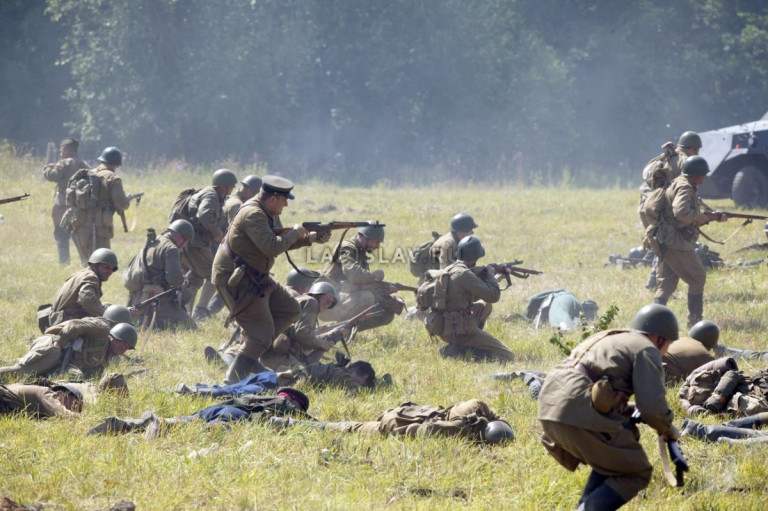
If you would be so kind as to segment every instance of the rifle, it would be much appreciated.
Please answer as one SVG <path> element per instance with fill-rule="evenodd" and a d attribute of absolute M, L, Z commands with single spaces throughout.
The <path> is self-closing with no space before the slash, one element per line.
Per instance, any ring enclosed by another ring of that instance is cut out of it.
<path fill-rule="evenodd" d="M 136 217 L 134 214 L 134 221 L 131 229 L 129 229 L 126 220 L 125 211 L 117 208 L 117 212 L 121 220 L 122 225 L 125 233 L 130 232 L 135 226 Z M 126 197 L 129 202 L 134 199 L 136 199 L 137 205 L 136 203 L 137 208 L 140 203 L 141 198 L 145 193 L 144 191 L 139 193 L 131 194 Z"/>
<path fill-rule="evenodd" d="M 355 336 L 357 331 L 357 325 L 362 321 L 377 314 L 382 310 L 380 304 L 373 304 L 373 305 L 364 310 L 350 319 L 334 324 L 324 326 L 317 329 L 315 334 L 319 335 L 326 334 L 338 329 L 342 329 L 346 327 L 350 327 L 350 333 L 348 339 L 345 339 L 343 335 L 339 337 L 339 342 L 341 342 L 346 352 L 348 357 L 351 357 L 348 347 L 347 342 L 351 342 Z"/>
<path fill-rule="evenodd" d="M 28 198 L 31 195 L 28 193 L 24 193 L 24 194 L 16 196 L 7 197 L 7 198 L 0 199 L 0 205 L 12 202 L 20 201 L 20 200 Z"/>
<path fill-rule="evenodd" d="M 504 263 L 491 263 L 485 266 L 492 268 L 491 269 L 496 273 L 504 275 L 507 285 L 505 289 L 509 288 L 512 284 L 510 276 L 522 279 L 527 279 L 531 275 L 541 275 L 543 272 L 536 270 L 524 268 L 517 266 L 523 262 L 522 260 L 515 260 L 515 261 Z"/>
<path fill-rule="evenodd" d="M 667 439 L 660 434 L 658 440 L 659 451 L 662 462 L 663 471 L 668 483 L 672 486 L 679 487 L 684 487 L 684 473 L 689 471 L 689 465 L 681 451 L 677 440 Z M 639 410 L 635 409 L 630 418 L 630 422 L 635 425 L 644 421 Z M 675 465 L 675 472 L 673 475 L 670 465 L 670 461 Z"/>
<path fill-rule="evenodd" d="M 145 193 L 146 192 L 140 192 L 138 193 L 130 194 L 126 197 L 129 202 L 134 199 L 137 199 L 137 202 L 140 202 L 141 199 Z"/>
<path fill-rule="evenodd" d="M 749 224 L 753 220 L 757 219 L 764 220 L 768 219 L 768 216 L 756 215 L 737 213 L 724 211 L 714 210 L 709 210 L 705 212 L 708 214 L 720 215 L 724 215 L 728 218 L 734 218 L 747 219 Z"/>
<path fill-rule="evenodd" d="M 326 223 L 318 222 L 304 222 L 300 225 L 311 232 L 329 232 L 334 230 L 347 229 L 358 227 L 375 226 L 383 227 L 387 224 L 382 224 L 377 221 L 353 221 L 349 222 L 335 221 L 331 221 Z M 291 227 L 274 228 L 273 226 L 272 231 L 277 235 L 286 234 L 294 229 Z"/>
<path fill-rule="evenodd" d="M 396 289 L 396 291 L 411 291 L 417 294 L 418 288 L 416 287 L 410 286 L 394 282 L 382 281 L 369 282 L 365 283 L 357 284 L 352 284 L 342 281 L 340 286 L 349 285 L 354 286 L 359 289 L 373 289 L 384 288 L 388 286 L 394 286 Z"/>
<path fill-rule="evenodd" d="M 181 289 L 170 288 L 141 302 L 133 306 L 137 309 L 142 309 L 151 303 L 155 303 L 165 296 L 168 296 L 174 293 L 178 293 Z M 188 283 L 187 279 L 191 276 L 192 269 L 190 270 L 184 275 L 184 283 L 181 288 L 187 287 Z"/>
<path fill-rule="evenodd" d="M 618 255 L 609 255 L 609 264 L 619 264 L 623 266 L 629 266 L 627 265 L 635 266 L 639 265 L 648 266 L 648 267 L 652 266 L 652 259 L 640 258 L 625 257 Z"/>

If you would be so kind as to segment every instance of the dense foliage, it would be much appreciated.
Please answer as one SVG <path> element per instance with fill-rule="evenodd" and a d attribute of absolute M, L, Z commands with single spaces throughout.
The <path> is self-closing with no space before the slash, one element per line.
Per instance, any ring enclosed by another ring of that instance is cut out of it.
<path fill-rule="evenodd" d="M 567 182 L 611 184 L 635 182 L 639 167 L 666 141 L 688 129 L 705 130 L 759 118 L 766 109 L 767 71 L 763 65 L 768 43 L 768 5 L 757 0 L 636 0 L 628 3 L 603 0 L 380 0 L 364 2 L 353 0 L 217 0 L 12 0 L 0 6 L 0 89 L 4 98 L 0 120 L 0 138 L 39 151 L 46 142 L 71 134 L 81 137 L 90 158 L 106 145 L 117 145 L 137 158 L 163 157 L 210 163 L 229 158 L 266 162 L 270 169 L 296 177 L 355 183 L 460 180 L 495 182 Z"/>

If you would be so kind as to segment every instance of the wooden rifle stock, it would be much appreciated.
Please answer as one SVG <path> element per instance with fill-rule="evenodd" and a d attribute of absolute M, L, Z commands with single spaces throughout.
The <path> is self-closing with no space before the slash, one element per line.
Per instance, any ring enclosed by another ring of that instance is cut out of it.
<path fill-rule="evenodd" d="M 373 222 L 365 221 L 353 221 L 349 222 L 335 221 L 325 223 L 319 222 L 303 222 L 301 225 L 310 232 L 329 232 L 333 230 L 348 229 L 357 227 L 376 226 L 384 227 L 387 224 L 382 224 L 377 221 Z M 272 228 L 273 232 L 278 235 L 285 234 L 293 230 L 293 227 L 282 227 L 280 228 Z"/>
<path fill-rule="evenodd" d="M 28 193 L 24 193 L 24 194 L 16 196 L 7 197 L 7 198 L 0 199 L 0 205 L 12 202 L 20 201 L 20 200 L 28 198 L 31 195 Z"/>

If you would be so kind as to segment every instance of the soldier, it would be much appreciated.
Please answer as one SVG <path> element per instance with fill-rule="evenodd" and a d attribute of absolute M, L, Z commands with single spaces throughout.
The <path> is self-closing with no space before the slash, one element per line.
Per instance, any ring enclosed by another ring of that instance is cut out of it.
<path fill-rule="evenodd" d="M 366 422 L 322 422 L 300 421 L 290 419 L 272 418 L 269 423 L 276 427 L 290 427 L 298 424 L 341 432 L 359 432 L 371 434 L 393 435 L 411 437 L 442 436 L 459 436 L 473 441 L 494 444 L 514 439 L 514 432 L 507 422 L 498 418 L 488 405 L 476 398 L 447 408 L 439 406 L 423 405 L 407 402 L 397 407 L 386 410 L 376 421 Z"/>
<path fill-rule="evenodd" d="M 671 344 L 667 352 L 662 358 L 665 370 L 665 379 L 668 384 L 683 380 L 697 368 L 715 359 L 712 353 L 718 343 L 720 331 L 718 326 L 711 321 L 703 320 L 693 325 L 688 332 L 688 337 L 684 337 Z"/>
<path fill-rule="evenodd" d="M 342 242 L 334 258 L 323 271 L 323 276 L 340 287 L 339 302 L 335 308 L 324 312 L 318 317 L 323 321 L 339 322 L 352 318 L 375 304 L 379 304 L 382 308 L 376 315 L 358 323 L 358 331 L 374 328 L 391 323 L 395 314 L 403 311 L 404 303 L 391 295 L 398 291 L 393 285 L 382 282 L 384 278 L 383 270 L 370 271 L 368 256 L 381 245 L 384 239 L 384 227 L 380 225 L 368 225 L 359 228 L 355 237 Z"/>
<path fill-rule="evenodd" d="M 702 213 L 700 200 L 697 195 L 697 188 L 706 178 L 709 168 L 705 159 L 699 156 L 691 156 L 684 162 L 682 175 L 674 179 L 665 191 L 666 205 L 662 212 L 656 235 L 662 251 L 657 272 L 657 287 L 653 303 L 665 305 L 670 297 L 676 289 L 680 278 L 688 284 L 688 327 L 703 319 L 703 295 L 706 278 L 706 271 L 696 254 L 694 245 L 699 235 L 699 227 L 713 220 L 726 221 L 728 216 L 711 213 Z"/>
<path fill-rule="evenodd" d="M 227 221 L 222 209 L 225 198 L 231 194 L 237 184 L 237 177 L 230 169 L 218 169 L 212 176 L 211 185 L 198 191 L 190 198 L 187 213 L 189 217 L 185 219 L 191 222 L 195 230 L 195 235 L 181 254 L 182 265 L 184 270 L 192 270 L 192 274 L 189 280 L 189 290 L 192 297 L 188 305 L 191 313 L 198 290 L 203 287 L 198 301 L 198 305 L 192 314 L 193 319 L 199 321 L 207 319 L 210 314 L 206 307 L 216 291 L 210 283 L 213 260 L 212 243 L 221 243 L 227 227 Z M 208 281 L 208 285 L 204 287 L 204 281 Z"/>
<path fill-rule="evenodd" d="M 761 413 L 724 422 L 721 426 L 702 424 L 691 419 L 686 419 L 683 424 L 680 436 L 695 438 L 703 441 L 728 443 L 729 445 L 763 443 L 768 441 L 768 432 L 760 431 L 768 422 L 768 412 Z"/>
<path fill-rule="evenodd" d="M 168 230 L 142 250 L 136 257 L 142 257 L 144 261 L 140 268 L 145 272 L 140 276 L 143 283 L 141 290 L 130 292 L 130 304 L 135 306 L 147 299 L 171 289 L 181 292 L 185 283 L 184 275 L 182 270 L 180 252 L 195 236 L 192 224 L 185 220 L 179 219 L 174 221 L 169 225 Z M 195 327 L 194 322 L 182 304 L 177 293 L 172 293 L 159 299 L 145 310 L 141 312 L 148 317 L 141 317 L 137 320 L 142 323 L 154 317 L 154 325 L 161 330 L 178 326 Z"/>
<path fill-rule="evenodd" d="M 128 210 L 131 202 L 124 192 L 121 178 L 116 174 L 117 170 L 122 164 L 122 152 L 115 147 L 107 147 L 98 158 L 100 165 L 90 171 L 95 177 L 98 182 L 97 190 L 91 189 L 91 193 L 95 193 L 96 205 L 85 210 L 82 222 L 78 222 L 72 233 L 73 239 L 80 255 L 81 263 L 85 266 L 91 253 L 100 248 L 110 249 L 111 245 L 111 240 L 114 236 L 114 212 Z"/>
<path fill-rule="evenodd" d="M 54 233 L 60 265 L 69 264 L 70 260 L 70 234 L 60 226 L 61 220 L 67 208 L 66 201 L 66 190 L 69 179 L 77 170 L 90 168 L 87 163 L 78 158 L 79 141 L 74 138 L 65 138 L 60 145 L 60 161 L 46 165 L 43 170 L 43 175 L 46 180 L 56 183 L 52 213 L 54 228 Z"/>
<path fill-rule="evenodd" d="M 65 383 L 63 384 L 42 385 L 34 384 L 16 384 L 0 385 L 0 415 L 9 414 L 24 414 L 36 419 L 43 419 L 53 417 L 77 417 L 82 409 L 84 399 L 82 393 L 75 386 Z"/>
<path fill-rule="evenodd" d="M 252 198 L 258 193 L 262 185 L 262 181 L 260 177 L 253 175 L 249 175 L 241 181 L 242 186 L 240 190 L 233 194 L 229 195 L 224 204 L 222 209 L 228 225 L 231 224 L 243 203 Z"/>
<path fill-rule="evenodd" d="M 76 377 L 82 378 L 84 372 L 94 372 L 103 368 L 111 357 L 121 355 L 128 349 L 132 349 L 136 346 L 137 332 L 130 323 L 132 319 L 131 313 L 125 306 L 112 305 L 106 309 L 103 317 L 96 317 L 70 320 L 47 329 L 44 335 L 36 339 L 27 353 L 18 360 L 17 364 L 0 368 L 0 375 L 18 374 L 45 375 L 57 372 L 67 372 Z M 113 343 L 113 337 L 118 340 Z"/>
<path fill-rule="evenodd" d="M 672 423 L 673 414 L 666 401 L 663 377 L 662 356 L 678 337 L 678 324 L 674 313 L 664 306 L 653 304 L 641 308 L 633 320 L 629 330 L 609 330 L 593 335 L 574 349 L 565 364 L 558 366 L 548 373 L 540 392 L 538 417 L 544 431 L 542 442 L 549 453 L 568 470 L 574 471 L 581 462 L 593 467 L 579 502 L 581 509 L 616 510 L 650 483 L 652 468 L 639 441 L 639 431 L 629 420 L 634 407 L 628 404 L 628 399 L 635 394 L 638 409 L 644 421 L 661 435 L 671 440 L 678 439 L 678 431 Z"/>
<path fill-rule="evenodd" d="M 334 307 L 338 301 L 338 294 L 332 284 L 325 282 L 315 282 L 306 295 L 302 295 L 296 298 L 300 308 L 299 317 L 295 323 L 274 339 L 272 346 L 261 355 L 260 362 L 265 366 L 274 370 L 284 366 L 296 366 L 307 365 L 315 363 L 339 341 L 339 337 L 347 335 L 347 331 L 343 329 L 334 329 L 319 336 L 316 332 L 319 314 Z"/>
<path fill-rule="evenodd" d="M 450 231 L 436 240 L 430 250 L 430 254 L 439 269 L 444 269 L 456 261 L 456 255 L 459 241 L 465 237 L 474 234 L 474 229 L 478 227 L 473 219 L 470 215 L 463 213 L 459 213 L 452 218 L 450 224 Z"/>
<path fill-rule="evenodd" d="M 241 380 L 250 373 L 261 372 L 267 369 L 257 360 L 271 345 L 276 336 L 286 330 L 298 318 L 300 311 L 297 301 L 278 283 L 273 280 L 269 274 L 277 256 L 288 250 L 328 241 L 330 233 L 311 232 L 298 224 L 285 234 L 276 235 L 272 228 L 281 228 L 280 214 L 294 196 L 291 192 L 294 185 L 290 180 L 276 176 L 264 176 L 259 195 L 242 206 L 215 255 L 212 273 L 213 283 L 230 311 L 230 318 L 236 320 L 246 334 L 246 339 L 227 373 L 225 384 Z"/>
<path fill-rule="evenodd" d="M 483 327 L 492 310 L 491 303 L 496 303 L 500 297 L 500 288 L 490 268 L 476 266 L 477 261 L 486 254 L 479 239 L 474 236 L 467 236 L 459 242 L 457 253 L 457 261 L 446 268 L 435 278 L 435 286 L 441 288 L 441 292 L 435 291 L 435 298 L 429 306 L 430 311 L 425 321 L 426 330 L 431 334 L 439 337 L 448 344 L 440 350 L 444 357 L 462 357 L 468 354 L 474 359 L 489 359 L 505 362 L 514 360 L 514 354 L 496 338 L 483 331 Z"/>
<path fill-rule="evenodd" d="M 297 269 L 291 269 L 286 278 L 286 290 L 296 298 L 301 295 L 307 293 L 314 283 L 320 277 L 320 273 L 304 267 L 300 267 Z"/>
<path fill-rule="evenodd" d="M 101 303 L 102 291 L 102 283 L 107 281 L 112 274 L 118 270 L 118 259 L 114 252 L 105 248 L 99 248 L 92 253 L 88 260 L 88 266 L 69 277 L 56 294 L 50 315 L 50 326 L 69 320 L 102 315 L 106 307 Z"/>

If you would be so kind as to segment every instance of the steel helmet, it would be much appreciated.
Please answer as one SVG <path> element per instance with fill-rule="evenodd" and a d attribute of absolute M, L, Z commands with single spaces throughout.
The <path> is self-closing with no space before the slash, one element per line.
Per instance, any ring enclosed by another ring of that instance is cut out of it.
<path fill-rule="evenodd" d="M 133 317 L 130 311 L 127 307 L 118 304 L 114 304 L 107 307 L 102 315 L 106 319 L 116 324 L 123 323 L 133 324 Z"/>
<path fill-rule="evenodd" d="M 135 349 L 138 337 L 137 331 L 131 324 L 125 323 L 120 323 L 111 328 L 109 334 L 111 336 L 128 343 L 130 345 L 130 349 Z"/>
<path fill-rule="evenodd" d="M 706 176 L 709 172 L 709 167 L 706 159 L 698 155 L 687 157 L 683 164 L 682 169 L 682 174 L 686 176 L 694 175 L 695 176 Z"/>
<path fill-rule="evenodd" d="M 515 434 L 510 425 L 505 420 L 496 420 L 488 422 L 488 423 L 483 431 L 482 437 L 486 444 L 495 444 L 509 440 L 514 440 Z"/>
<path fill-rule="evenodd" d="M 237 186 L 238 180 L 236 176 L 232 171 L 228 169 L 223 168 L 216 170 L 213 174 L 211 183 L 213 187 L 222 186 Z"/>
<path fill-rule="evenodd" d="M 115 271 L 118 269 L 118 261 L 117 257 L 115 253 L 109 249 L 105 248 L 99 248 L 94 251 L 89 258 L 88 261 L 89 264 L 98 264 L 100 263 L 107 264 L 113 267 Z"/>
<path fill-rule="evenodd" d="M 369 221 L 369 225 L 358 228 L 358 233 L 363 235 L 367 238 L 377 240 L 380 242 L 384 241 L 384 225 L 379 225 L 377 221 Z"/>
<path fill-rule="evenodd" d="M 702 143 L 700 136 L 696 132 L 690 131 L 685 131 L 680 137 L 678 142 L 678 146 L 683 147 L 688 147 L 692 148 L 701 149 Z"/>
<path fill-rule="evenodd" d="M 457 259 L 467 262 L 468 261 L 476 261 L 485 255 L 485 251 L 479 239 L 473 235 L 462 238 L 459 242 L 457 248 Z"/>
<path fill-rule="evenodd" d="M 676 341 L 679 337 L 679 331 L 678 322 L 676 317 L 672 310 L 665 306 L 658 304 L 650 304 L 641 308 L 635 316 L 631 324 L 631 328 L 645 334 L 658 335 L 670 341 Z"/>
<path fill-rule="evenodd" d="M 194 238 L 195 234 L 194 232 L 194 228 L 190 222 L 186 220 L 182 219 L 177 219 L 170 224 L 168 228 L 173 231 L 181 235 L 187 242 L 191 242 Z"/>
<path fill-rule="evenodd" d="M 260 177 L 253 175 L 248 175 L 240 182 L 245 186 L 257 192 L 261 189 L 262 184 L 262 180 Z"/>
<path fill-rule="evenodd" d="M 450 230 L 454 232 L 469 232 L 478 227 L 473 219 L 470 215 L 463 213 L 459 213 L 452 218 L 450 224 Z"/>
<path fill-rule="evenodd" d="M 312 285 L 307 294 L 312 295 L 319 295 L 323 294 L 333 297 L 333 302 L 330 308 L 332 308 L 338 303 L 339 297 L 337 292 L 334 286 L 328 282 L 322 281 L 324 282 L 316 282 Z"/>
<path fill-rule="evenodd" d="M 631 259 L 640 259 L 644 258 L 645 254 L 645 249 L 641 246 L 631 248 L 627 256 Z"/>
<path fill-rule="evenodd" d="M 122 165 L 122 152 L 118 148 L 114 147 L 106 147 L 98 158 L 100 162 L 112 165 Z"/>
<path fill-rule="evenodd" d="M 688 332 L 688 336 L 700 342 L 708 350 L 714 349 L 719 340 L 720 331 L 718 326 L 714 322 L 707 320 L 702 320 L 693 325 Z"/>
<path fill-rule="evenodd" d="M 298 267 L 299 272 L 295 269 L 291 269 L 288 274 L 286 280 L 286 285 L 290 287 L 302 287 L 311 286 L 320 275 L 320 273 L 316 271 L 303 267 Z"/>
<path fill-rule="evenodd" d="M 84 403 L 84 397 L 81 391 L 76 386 L 66 383 L 57 384 L 52 386 L 51 389 L 55 391 L 56 390 L 63 390 L 73 395 L 80 403 Z"/>

